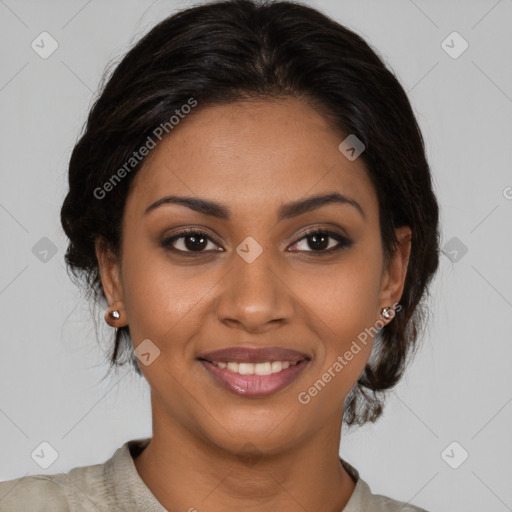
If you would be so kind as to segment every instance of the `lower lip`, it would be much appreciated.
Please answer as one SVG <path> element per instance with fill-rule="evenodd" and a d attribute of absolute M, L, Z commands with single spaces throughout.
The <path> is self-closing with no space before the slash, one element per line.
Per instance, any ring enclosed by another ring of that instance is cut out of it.
<path fill-rule="evenodd" d="M 219 383 L 226 389 L 237 395 L 255 397 L 260 397 L 270 395 L 282 389 L 291 383 L 305 367 L 310 361 L 305 359 L 292 366 L 275 373 L 267 375 L 242 375 L 231 371 L 226 368 L 221 368 L 208 361 L 200 360 L 201 363 L 215 379 Z"/>

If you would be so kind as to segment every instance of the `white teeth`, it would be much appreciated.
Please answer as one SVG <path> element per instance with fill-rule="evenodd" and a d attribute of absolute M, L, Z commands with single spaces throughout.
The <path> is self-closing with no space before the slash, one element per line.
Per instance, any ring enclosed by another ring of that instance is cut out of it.
<path fill-rule="evenodd" d="M 276 361 L 274 362 L 272 362 L 272 373 L 279 372 L 282 368 L 282 362 Z"/>
<path fill-rule="evenodd" d="M 277 373 L 289 367 L 297 364 L 297 362 L 283 361 L 278 361 L 259 363 L 218 362 L 213 361 L 212 363 L 222 368 L 227 368 L 229 371 L 243 375 L 250 375 L 254 374 L 259 375 L 268 375 L 272 373 Z"/>
<path fill-rule="evenodd" d="M 236 362 L 228 362 L 227 365 L 227 369 L 233 372 L 239 373 L 239 364 Z"/>
<path fill-rule="evenodd" d="M 259 375 L 268 375 L 272 373 L 272 366 L 271 362 L 266 362 L 264 363 L 254 364 L 254 374 Z"/>
<path fill-rule="evenodd" d="M 254 364 L 248 363 L 239 363 L 238 366 L 238 373 L 244 375 L 249 375 L 254 374 L 255 366 Z"/>

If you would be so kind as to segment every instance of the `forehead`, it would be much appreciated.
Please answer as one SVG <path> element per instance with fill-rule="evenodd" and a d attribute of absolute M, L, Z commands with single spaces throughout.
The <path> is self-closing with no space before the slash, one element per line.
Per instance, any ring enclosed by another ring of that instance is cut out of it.
<path fill-rule="evenodd" d="M 244 210 L 265 211 L 282 202 L 324 192 L 337 191 L 365 205 L 370 214 L 375 213 L 377 206 L 376 194 L 361 157 L 351 162 L 337 148 L 346 135 L 335 129 L 321 114 L 301 100 L 289 98 L 269 101 L 249 101 L 200 108 L 183 119 L 150 153 L 134 180 L 128 202 L 130 210 L 142 213 L 149 204 L 168 194 L 178 194 L 207 198 L 230 205 L 230 209 L 242 214 Z"/>

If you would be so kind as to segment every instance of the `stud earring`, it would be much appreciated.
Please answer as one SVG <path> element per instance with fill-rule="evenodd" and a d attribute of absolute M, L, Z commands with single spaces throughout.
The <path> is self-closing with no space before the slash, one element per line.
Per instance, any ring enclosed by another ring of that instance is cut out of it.
<path fill-rule="evenodd" d="M 384 318 L 388 319 L 392 319 L 394 316 L 394 310 L 390 307 L 385 307 L 381 310 L 381 314 Z"/>
<path fill-rule="evenodd" d="M 114 310 L 110 312 L 110 316 L 112 319 L 116 319 L 116 320 L 120 318 L 120 312 L 118 310 Z"/>
<path fill-rule="evenodd" d="M 119 320 L 120 316 L 120 311 L 116 310 L 112 310 L 112 311 L 106 313 L 105 316 L 105 321 L 110 325 L 109 321 L 108 321 L 107 317 L 114 320 Z M 114 326 L 113 326 L 115 329 L 115 337 L 117 340 L 118 327 Z"/>
<path fill-rule="evenodd" d="M 109 311 L 108 307 L 107 309 L 104 318 L 106 323 L 110 325 L 110 320 L 119 320 L 120 318 L 120 312 L 119 310 L 115 310 Z"/>

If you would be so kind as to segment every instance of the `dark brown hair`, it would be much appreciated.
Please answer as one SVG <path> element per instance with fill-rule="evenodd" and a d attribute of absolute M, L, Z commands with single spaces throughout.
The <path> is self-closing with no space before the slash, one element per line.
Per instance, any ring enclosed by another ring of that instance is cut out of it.
<path fill-rule="evenodd" d="M 416 346 L 427 313 L 422 306 L 439 261 L 438 205 L 434 194 L 422 136 L 406 94 L 395 76 L 376 53 L 360 36 L 309 6 L 286 1 L 227 0 L 205 4 L 183 10 L 160 22 L 127 53 L 112 73 L 90 111 L 85 128 L 71 155 L 69 167 L 69 191 L 61 209 L 61 222 L 69 241 L 65 259 L 67 266 L 96 299 L 104 299 L 94 245 L 97 237 L 105 241 L 114 254 L 120 256 L 122 247 L 121 222 L 130 184 L 143 163 L 143 159 L 110 190 L 107 199 L 98 198 L 96 191 L 111 178 L 154 133 L 155 128 L 165 123 L 192 97 L 199 104 L 191 114 L 210 105 L 234 102 L 249 98 L 269 100 L 289 96 L 301 98 L 318 108 L 340 133 L 356 135 L 366 147 L 361 156 L 378 196 L 382 242 L 386 261 L 393 252 L 396 242 L 394 228 L 408 225 L 412 231 L 412 246 L 400 311 L 391 322 L 378 332 L 371 358 L 345 402 L 344 421 L 348 426 L 376 420 L 382 413 L 385 393 L 398 383 Z M 132 346 L 128 326 L 118 330 L 110 360 L 110 368 L 123 364 L 120 360 L 127 355 L 137 373 L 141 374 Z"/>

